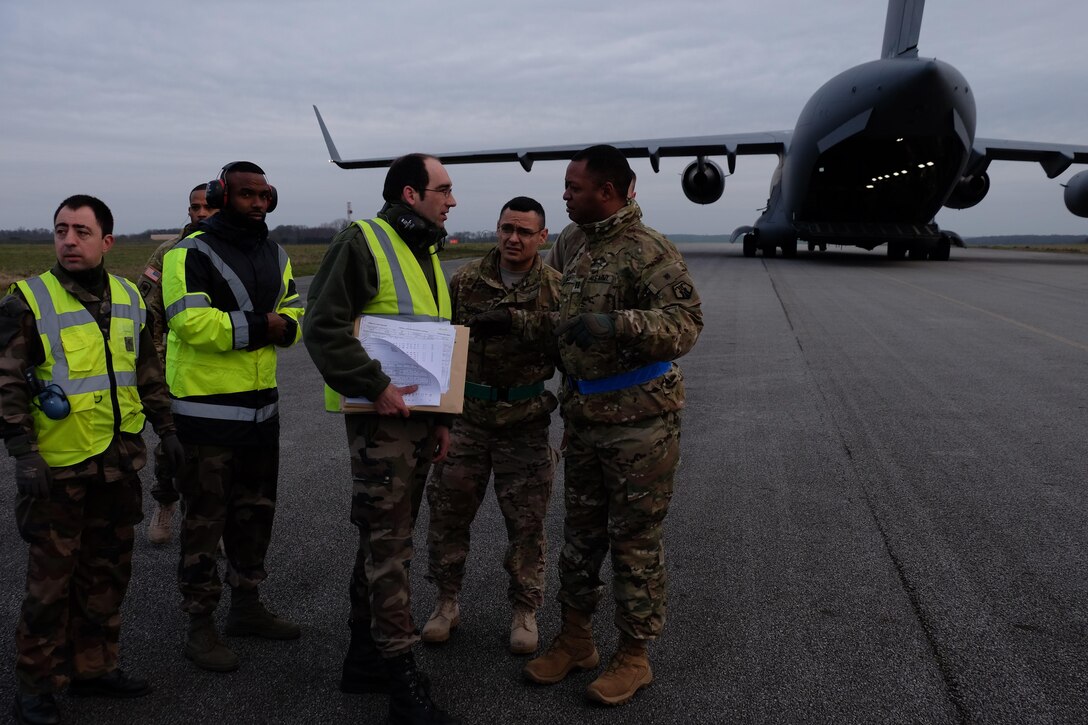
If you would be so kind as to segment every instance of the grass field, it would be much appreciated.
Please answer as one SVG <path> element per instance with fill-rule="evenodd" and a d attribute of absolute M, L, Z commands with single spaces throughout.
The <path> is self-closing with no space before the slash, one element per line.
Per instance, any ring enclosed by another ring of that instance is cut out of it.
<path fill-rule="evenodd" d="M 56 261 L 54 248 L 51 244 L 0 244 L 0 291 L 5 293 L 12 282 L 47 271 Z M 157 247 L 159 242 L 148 242 L 116 244 L 106 257 L 106 265 L 109 272 L 135 281 L 143 270 L 148 259 Z M 326 249 L 325 245 L 286 245 L 286 249 L 290 257 L 295 276 L 307 276 L 315 273 Z M 443 250 L 440 256 L 444 260 L 457 258 L 482 256 L 492 245 L 486 244 L 460 244 Z"/>

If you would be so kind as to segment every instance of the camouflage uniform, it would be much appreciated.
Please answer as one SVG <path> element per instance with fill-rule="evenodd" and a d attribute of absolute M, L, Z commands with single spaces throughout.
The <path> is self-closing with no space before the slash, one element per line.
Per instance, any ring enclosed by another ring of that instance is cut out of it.
<path fill-rule="evenodd" d="M 18 493 L 14 503 L 19 534 L 29 545 L 26 591 L 16 632 L 16 673 L 21 691 L 29 693 L 52 692 L 63 688 L 70 678 L 87 679 L 106 674 L 118 667 L 121 604 L 130 578 L 135 524 L 143 518 L 139 471 L 147 460 L 142 436 L 119 433 L 102 453 L 70 466 L 52 469 L 53 483 L 48 498 L 35 498 Z M 29 440 L 37 451 L 30 399 L 23 372 L 46 360 L 34 318 L 22 295 L 14 288 L 0 303 L 0 430 L 10 450 L 17 440 Z M 175 432 L 161 366 L 155 354 L 148 328 L 142 328 L 137 365 L 137 387 L 147 415 L 160 437 Z M 104 330 L 108 330 L 112 303 L 82 287 L 58 264 L 52 270 L 64 288 L 77 297 Z"/>
<path fill-rule="evenodd" d="M 272 531 L 278 482 L 280 424 L 276 380 L 276 353 L 262 365 L 257 358 L 299 341 L 302 309 L 286 253 L 268 237 L 266 225 L 254 227 L 228 208 L 198 223 L 200 246 L 170 248 L 165 255 L 165 299 L 195 298 L 208 301 L 186 316 L 179 313 L 170 318 L 167 369 L 179 437 L 185 446 L 186 462 L 175 479 L 183 500 L 184 519 L 180 538 L 179 588 L 183 596 L 182 610 L 193 616 L 209 615 L 217 608 L 222 589 L 216 558 L 217 544 L 222 537 L 227 560 L 227 580 L 235 592 L 253 593 L 266 577 L 264 562 Z M 221 392 L 193 390 L 194 379 L 208 386 L 216 357 L 244 355 L 252 365 L 236 378 L 214 382 Z M 221 338 L 246 336 L 246 347 L 212 352 L 207 342 L 198 337 L 212 330 Z M 273 343 L 268 334 L 266 315 L 273 311 L 287 322 L 283 341 Z"/>
<path fill-rule="evenodd" d="M 581 248 L 585 243 L 585 233 L 578 224 L 571 222 L 559 234 L 555 242 L 544 257 L 545 264 L 562 273 L 568 261 L 577 257 Z"/>
<path fill-rule="evenodd" d="M 565 461 L 565 539 L 560 558 L 560 601 L 575 610 L 594 612 L 604 589 L 599 573 L 605 554 L 611 550 L 617 628 L 638 641 L 659 636 L 666 616 L 665 573 L 662 528 L 673 490 L 673 478 L 679 459 L 680 410 L 685 402 L 680 368 L 672 363 L 662 376 L 607 392 L 580 392 L 576 385 L 613 376 L 654 363 L 672 361 L 691 350 L 703 325 L 699 298 L 681 255 L 666 238 L 642 224 L 640 207 L 631 200 L 622 210 L 600 222 L 582 226 L 588 241 L 579 254 L 565 265 L 559 312 L 548 316 L 513 312 L 513 333 L 555 348 L 567 375 L 560 398 L 568 439 Z M 555 336 L 557 325 L 582 313 L 611 313 L 615 321 L 615 337 L 582 349 Z"/>
<path fill-rule="evenodd" d="M 166 351 L 165 344 L 167 329 L 161 283 L 164 255 L 189 233 L 194 225 L 189 224 L 175 237 L 163 243 L 153 252 L 137 282 L 138 289 L 144 299 L 148 315 L 148 324 L 161 365 L 165 368 Z M 174 485 L 173 479 L 176 472 L 170 470 L 162 450 L 160 442 L 154 449 L 154 466 L 155 482 L 150 491 L 153 498 L 161 505 L 175 504 L 179 499 L 179 495 Z"/>
<path fill-rule="evenodd" d="M 503 564 L 510 576 L 509 598 L 536 610 L 543 601 L 545 554 L 544 525 L 556 458 L 547 438 L 551 412 L 558 406 L 555 396 L 543 389 L 543 383 L 554 375 L 554 365 L 549 359 L 514 336 L 470 340 L 466 380 L 501 391 L 539 383 L 541 390 L 533 396 L 509 402 L 484 400 L 466 394 L 463 415 L 452 423 L 449 458 L 434 469 L 427 495 L 430 512 L 428 577 L 443 594 L 454 598 L 460 589 L 469 547 L 470 526 L 483 499 L 493 469 L 495 478 L 495 494 L 506 523 L 509 542 Z M 539 311 L 557 309 L 560 275 L 537 258 L 523 279 L 512 290 L 504 287 L 499 268 L 499 251 L 497 246 L 482 259 L 466 264 L 454 274 L 450 286 L 454 322 L 462 324 L 475 314 L 502 307 Z"/>
<path fill-rule="evenodd" d="M 451 416 L 416 412 L 407 418 L 369 414 L 344 415 L 353 476 L 351 521 L 359 530 L 359 542 L 350 587 L 352 629 L 369 627 L 375 645 L 384 657 L 391 658 L 405 653 L 420 640 L 412 619 L 409 568 L 413 553 L 412 534 L 435 448 L 435 425 L 449 425 Z M 375 399 L 391 382 L 382 370 L 380 362 L 369 357 L 353 334 L 353 324 L 363 309 L 378 293 L 378 273 L 365 236 L 356 224 L 351 224 L 335 236 L 309 289 L 303 339 L 312 358 L 327 384 L 342 395 Z M 434 295 L 438 294 L 428 253 L 423 246 L 413 250 Z M 406 208 L 398 204 L 383 210 L 378 216 L 393 225 Z M 436 242 L 445 233 L 430 226 Z"/>

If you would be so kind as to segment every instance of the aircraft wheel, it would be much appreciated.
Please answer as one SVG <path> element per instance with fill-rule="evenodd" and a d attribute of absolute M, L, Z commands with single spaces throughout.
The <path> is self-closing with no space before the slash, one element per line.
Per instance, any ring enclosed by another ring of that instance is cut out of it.
<path fill-rule="evenodd" d="M 808 242 L 807 244 L 807 248 L 809 252 L 812 252 L 816 250 L 816 244 L 813 242 Z"/>
<path fill-rule="evenodd" d="M 784 258 L 792 258 L 796 256 L 797 252 L 797 240 L 793 240 L 788 242 L 784 242 L 782 246 L 782 253 Z"/>
<path fill-rule="evenodd" d="M 824 252 L 826 252 L 827 248 L 827 247 L 826 243 L 821 243 L 817 246 L 819 246 L 819 251 Z"/>
<path fill-rule="evenodd" d="M 775 257 L 777 253 L 777 247 L 772 244 L 765 244 L 762 248 L 764 258 L 765 257 Z"/>
<path fill-rule="evenodd" d="M 750 258 L 755 256 L 757 251 L 757 245 L 753 236 L 749 234 L 745 234 L 742 241 L 743 247 L 743 255 Z"/>
<path fill-rule="evenodd" d="M 907 251 L 907 247 L 905 243 L 892 241 L 894 242 L 888 242 L 887 247 L 887 255 L 890 259 L 901 260 L 905 258 Z"/>
<path fill-rule="evenodd" d="M 929 251 L 926 245 L 920 242 L 912 242 L 908 248 L 908 255 L 911 260 L 926 260 L 929 256 Z"/>

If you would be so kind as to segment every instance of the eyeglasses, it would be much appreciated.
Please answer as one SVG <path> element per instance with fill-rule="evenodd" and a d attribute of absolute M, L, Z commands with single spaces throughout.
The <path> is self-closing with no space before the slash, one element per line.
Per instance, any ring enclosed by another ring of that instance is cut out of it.
<path fill-rule="evenodd" d="M 430 191 L 438 193 L 443 195 L 447 199 L 451 197 L 453 192 L 452 186 L 448 187 L 430 188 L 424 188 L 424 191 Z"/>
<path fill-rule="evenodd" d="M 530 237 L 540 232 L 543 228 L 535 230 L 532 230 L 525 227 L 516 226 L 511 224 L 503 224 L 498 226 L 498 231 L 503 235 L 509 237 L 517 234 L 519 237 L 524 238 Z"/>

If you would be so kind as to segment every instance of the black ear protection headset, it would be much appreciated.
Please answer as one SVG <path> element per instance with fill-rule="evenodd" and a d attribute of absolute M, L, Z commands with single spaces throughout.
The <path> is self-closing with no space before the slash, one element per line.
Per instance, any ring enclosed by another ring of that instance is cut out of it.
<path fill-rule="evenodd" d="M 405 243 L 415 252 L 426 252 L 433 244 L 438 252 L 444 248 L 444 232 L 439 233 L 435 226 L 430 224 L 420 216 L 410 209 L 406 207 L 399 210 L 395 216 L 388 217 L 391 225 Z M 387 202 L 382 209 L 383 213 L 387 212 L 393 205 Z"/>
<path fill-rule="evenodd" d="M 222 168 L 218 178 L 208 182 L 205 190 L 206 196 L 206 202 L 209 207 L 215 209 L 224 209 L 229 201 L 229 193 L 227 181 L 227 174 L 237 165 L 244 162 L 236 161 L 227 164 Z M 267 214 L 275 210 L 278 200 L 278 195 L 275 187 L 270 185 L 270 192 L 271 196 L 267 210 Z M 258 173 L 264 174 L 263 170 Z"/>

